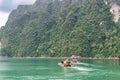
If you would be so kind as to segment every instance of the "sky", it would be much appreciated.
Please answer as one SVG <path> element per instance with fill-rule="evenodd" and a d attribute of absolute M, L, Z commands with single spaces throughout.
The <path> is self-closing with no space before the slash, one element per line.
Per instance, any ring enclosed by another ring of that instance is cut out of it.
<path fill-rule="evenodd" d="M 13 9 L 16 9 L 18 5 L 27 4 L 32 4 L 37 0 L 0 0 L 0 27 L 5 25 L 6 22 L 10 13 Z"/>

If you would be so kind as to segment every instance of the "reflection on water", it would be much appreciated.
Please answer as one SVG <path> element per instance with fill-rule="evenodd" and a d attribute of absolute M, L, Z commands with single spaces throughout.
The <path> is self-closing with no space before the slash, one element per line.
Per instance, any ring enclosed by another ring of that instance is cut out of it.
<path fill-rule="evenodd" d="M 59 61 L 61 61 L 61 59 L 47 59 L 43 58 L 31 59 L 14 59 L 10 58 L 2 59 L 1 57 L 0 62 L 0 80 L 119 80 L 120 76 L 120 65 L 112 60 L 79 60 L 80 62 L 73 67 L 69 67 L 65 68 L 58 65 Z"/>

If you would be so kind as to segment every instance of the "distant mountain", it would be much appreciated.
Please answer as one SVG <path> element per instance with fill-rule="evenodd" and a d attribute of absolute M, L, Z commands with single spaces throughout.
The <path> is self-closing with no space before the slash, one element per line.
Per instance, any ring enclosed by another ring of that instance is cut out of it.
<path fill-rule="evenodd" d="M 120 0 L 38 0 L 32 5 L 19 5 L 18 8 L 12 11 L 5 26 L 1 28 L 0 33 L 0 39 L 2 44 L 1 49 L 1 56 L 18 57 L 37 57 L 48 56 L 52 57 L 57 56 L 57 57 L 64 56 L 71 56 L 72 54 L 79 55 L 85 57 L 105 57 L 118 56 L 120 53 L 120 23 L 119 19 L 120 11 L 119 3 L 120 5 Z"/>

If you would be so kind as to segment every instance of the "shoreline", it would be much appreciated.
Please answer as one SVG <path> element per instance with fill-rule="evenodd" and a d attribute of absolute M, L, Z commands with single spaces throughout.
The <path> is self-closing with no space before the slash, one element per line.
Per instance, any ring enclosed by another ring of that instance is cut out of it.
<path fill-rule="evenodd" d="M 24 59 L 28 59 L 32 58 L 30 59 L 34 58 L 38 59 L 39 58 L 49 58 L 52 59 L 50 58 L 57 59 L 68 59 L 66 58 L 71 59 L 71 57 L 10 57 L 4 56 L 0 56 L 0 58 L 13 58 Z M 101 60 L 105 59 L 108 60 L 113 59 L 111 60 L 120 59 L 118 57 L 114 57 L 102 58 L 98 58 L 86 57 L 80 57 L 76 59 L 91 59 L 95 60 L 93 59 Z"/>

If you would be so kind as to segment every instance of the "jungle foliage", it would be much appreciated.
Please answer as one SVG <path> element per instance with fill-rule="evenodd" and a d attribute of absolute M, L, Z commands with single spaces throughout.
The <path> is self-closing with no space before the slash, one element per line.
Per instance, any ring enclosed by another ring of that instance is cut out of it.
<path fill-rule="evenodd" d="M 52 1 L 54 0 L 36 0 L 35 4 L 25 7 L 27 6 L 20 6 L 10 14 L 9 18 L 6 25 L 0 29 L 0 38 L 2 43 L 1 54 L 2 56 L 17 57 L 28 57 L 26 56 L 35 57 L 48 56 L 52 57 L 71 56 L 72 54 L 79 55 L 85 57 L 105 57 L 116 56 L 120 54 L 120 22 L 116 23 L 113 22 L 113 16 L 110 12 L 110 5 L 106 5 L 103 0 L 64 0 L 62 1 L 58 0 Z M 114 0 L 110 0 L 109 3 L 112 1 Z"/>

